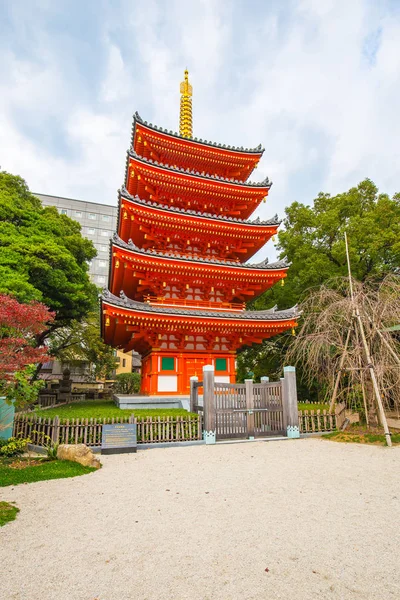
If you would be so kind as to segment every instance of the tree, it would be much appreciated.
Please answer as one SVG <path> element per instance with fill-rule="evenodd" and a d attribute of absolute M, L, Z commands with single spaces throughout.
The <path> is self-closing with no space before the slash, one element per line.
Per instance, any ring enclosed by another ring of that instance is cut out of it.
<path fill-rule="evenodd" d="M 44 305 L 36 301 L 26 304 L 19 303 L 16 299 L 4 294 L 0 294 L 0 394 L 12 395 L 15 400 L 15 395 L 26 396 L 26 383 L 30 373 L 28 366 L 43 362 L 49 359 L 47 348 L 36 346 L 36 340 L 39 335 L 50 326 L 54 320 L 54 314 Z M 38 389 L 34 387 L 32 391 L 34 396 Z"/>
<path fill-rule="evenodd" d="M 277 304 L 281 310 L 303 301 L 313 287 L 318 287 L 334 277 L 346 276 L 347 272 L 344 231 L 348 233 L 350 246 L 349 250 L 354 278 L 362 282 L 371 275 L 382 279 L 386 273 L 392 272 L 400 263 L 400 194 L 395 194 L 392 199 L 386 194 L 379 194 L 375 184 L 367 178 L 356 187 L 335 196 L 321 192 L 310 207 L 294 201 L 287 209 L 282 231 L 278 235 L 278 249 L 280 258 L 286 257 L 291 264 L 284 286 L 278 284 L 256 299 L 248 308 L 265 309 Z M 290 334 L 286 333 L 244 351 L 238 360 L 241 370 L 250 370 L 258 374 L 272 374 L 280 372 L 286 349 L 292 342 Z M 320 387 L 315 381 L 312 386 L 299 392 L 309 394 L 322 392 Z"/>
<path fill-rule="evenodd" d="M 33 300 L 42 302 L 55 312 L 55 317 L 46 329 L 37 335 L 37 345 L 41 345 L 55 329 L 67 326 L 74 320 L 81 321 L 97 304 L 97 287 L 90 282 L 88 273 L 89 263 L 96 255 L 96 251 L 92 243 L 81 235 L 80 225 L 65 215 L 60 215 L 55 207 L 42 207 L 40 200 L 31 194 L 24 180 L 0 170 L 0 293 L 12 294 L 23 303 Z"/>
<path fill-rule="evenodd" d="M 70 362 L 81 360 L 91 363 L 94 367 L 94 377 L 103 379 L 110 378 L 117 365 L 114 349 L 103 342 L 100 333 L 99 314 L 97 310 L 96 312 L 91 312 L 83 322 L 73 321 L 70 326 L 58 329 L 50 338 L 50 346 L 52 353 L 56 354 L 62 361 Z"/>
<path fill-rule="evenodd" d="M 332 197 L 326 193 L 320 193 L 311 207 L 295 202 L 287 208 L 283 230 L 278 233 L 280 258 L 286 257 L 291 264 L 284 287 L 277 285 L 257 299 L 253 304 L 254 308 L 260 309 L 272 306 L 277 303 L 281 309 L 294 305 L 304 298 L 310 288 L 321 285 L 329 279 L 347 274 L 344 234 L 345 229 L 349 237 L 349 249 L 354 278 L 361 281 L 372 275 L 376 275 L 382 278 L 385 274 L 393 271 L 400 263 L 400 194 L 395 194 L 392 199 L 386 194 L 379 194 L 376 186 L 367 178 L 357 186 L 344 193 Z"/>
<path fill-rule="evenodd" d="M 138 393 L 140 388 L 140 380 L 141 378 L 139 373 L 134 372 L 130 373 L 122 373 L 116 376 L 115 391 L 118 393 L 125 394 L 129 394 Z"/>
<path fill-rule="evenodd" d="M 375 279 L 359 282 L 353 281 L 353 292 L 349 289 L 349 278 L 337 278 L 312 291 L 301 306 L 304 316 L 299 334 L 293 342 L 288 353 L 289 360 L 301 365 L 309 381 L 315 381 L 328 392 L 328 398 L 333 400 L 341 399 L 364 415 L 367 423 L 376 423 L 378 407 L 373 391 L 373 380 L 375 378 L 383 406 L 388 410 L 400 410 L 400 345 L 389 329 L 400 322 L 400 276 L 388 275 L 378 285 Z"/>

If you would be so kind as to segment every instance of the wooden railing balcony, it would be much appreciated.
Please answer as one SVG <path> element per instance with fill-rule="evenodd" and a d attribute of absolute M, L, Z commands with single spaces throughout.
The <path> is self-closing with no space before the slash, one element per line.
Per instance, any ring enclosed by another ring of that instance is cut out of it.
<path fill-rule="evenodd" d="M 238 303 L 220 302 L 204 300 L 196 300 L 177 298 L 168 298 L 147 295 L 144 301 L 152 305 L 158 305 L 174 307 L 190 307 L 200 309 L 211 309 L 221 311 L 244 311 L 246 307 L 245 303 Z"/>

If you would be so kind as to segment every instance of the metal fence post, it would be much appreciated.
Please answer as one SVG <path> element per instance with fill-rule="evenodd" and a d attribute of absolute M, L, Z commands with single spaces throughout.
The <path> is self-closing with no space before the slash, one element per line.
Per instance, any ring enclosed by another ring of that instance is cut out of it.
<path fill-rule="evenodd" d="M 203 368 L 203 400 L 204 422 L 204 426 L 203 437 L 207 445 L 208 444 L 216 444 L 216 415 L 214 391 L 214 365 L 205 365 Z"/>
<path fill-rule="evenodd" d="M 286 424 L 287 436 L 293 438 L 299 438 L 300 436 L 298 418 L 298 412 L 297 391 L 295 367 L 291 366 L 284 367 L 283 390 L 283 401 L 287 419 L 286 420 Z"/>
<path fill-rule="evenodd" d="M 197 405 L 198 407 L 198 386 L 194 384 L 198 382 L 198 377 L 196 376 L 191 376 L 190 379 L 190 407 L 189 405 L 190 412 L 198 412 Z"/>
<path fill-rule="evenodd" d="M 253 380 L 251 379 L 245 379 L 246 404 L 247 412 L 247 431 L 249 439 L 254 439 L 255 421 L 253 409 L 254 409 Z"/>

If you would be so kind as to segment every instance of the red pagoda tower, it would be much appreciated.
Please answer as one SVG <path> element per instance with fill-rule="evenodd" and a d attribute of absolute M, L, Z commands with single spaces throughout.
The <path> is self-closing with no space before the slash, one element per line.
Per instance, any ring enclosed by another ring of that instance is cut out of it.
<path fill-rule="evenodd" d="M 102 334 L 105 342 L 124 351 L 137 350 L 142 356 L 142 394 L 189 394 L 191 376 L 201 374 L 203 364 L 214 364 L 216 381 L 235 382 L 236 352 L 238 348 L 256 343 L 296 326 L 296 309 L 285 310 L 245 311 L 246 301 L 253 299 L 286 276 L 288 266 L 285 262 L 245 264 L 277 231 L 279 224 L 277 216 L 267 221 L 247 220 L 259 204 L 268 195 L 271 185 L 268 178 L 258 184 L 247 181 L 263 154 L 263 148 L 247 149 L 221 145 L 192 137 L 192 89 L 186 72 L 181 88 L 180 135 L 143 121 L 136 112 L 133 120 L 132 143 L 127 155 L 125 184 L 119 193 L 119 215 L 116 233 L 111 242 L 109 286 L 101 298 Z"/>

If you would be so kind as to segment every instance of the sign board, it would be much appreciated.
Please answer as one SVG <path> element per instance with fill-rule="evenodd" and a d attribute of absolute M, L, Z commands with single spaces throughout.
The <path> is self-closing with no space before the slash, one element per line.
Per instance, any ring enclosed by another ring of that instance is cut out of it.
<path fill-rule="evenodd" d="M 102 443 L 101 450 L 102 454 L 112 454 L 132 452 L 137 452 L 137 425 L 129 423 L 117 423 L 113 424 L 103 425 L 102 430 Z"/>

